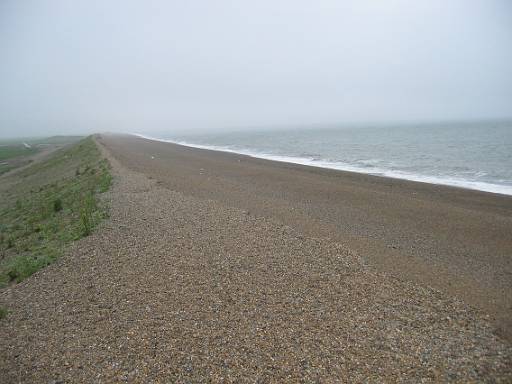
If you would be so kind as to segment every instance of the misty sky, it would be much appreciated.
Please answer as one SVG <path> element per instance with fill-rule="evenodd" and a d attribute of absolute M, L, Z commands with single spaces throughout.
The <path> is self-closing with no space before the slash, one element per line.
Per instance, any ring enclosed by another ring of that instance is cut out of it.
<path fill-rule="evenodd" d="M 0 0 L 0 136 L 11 136 L 102 131 L 151 132 L 166 130 L 325 123 L 502 118 L 512 118 L 512 1 L 481 0 L 345 1 L 260 0 L 256 1 L 186 1 Z"/>

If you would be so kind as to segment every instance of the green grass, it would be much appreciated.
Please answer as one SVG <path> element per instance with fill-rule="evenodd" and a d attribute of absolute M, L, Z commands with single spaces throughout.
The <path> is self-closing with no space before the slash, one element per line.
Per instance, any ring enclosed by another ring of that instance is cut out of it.
<path fill-rule="evenodd" d="M 14 145 L 0 146 L 0 161 L 4 161 L 6 160 L 14 157 L 30 155 L 35 153 L 39 150 L 38 149 L 33 147 L 29 148 L 26 148 L 22 145 L 17 144 L 19 145 Z"/>
<path fill-rule="evenodd" d="M 72 146 L 55 152 L 50 158 L 43 162 L 35 163 L 14 176 L 18 182 L 4 192 L 6 199 L 0 205 L 0 284 L 6 285 L 10 282 L 19 282 L 51 263 L 59 257 L 69 243 L 90 234 L 106 215 L 106 209 L 99 200 L 99 195 L 110 188 L 111 178 L 108 162 L 101 155 L 92 138 L 86 138 Z"/>
<path fill-rule="evenodd" d="M 0 175 L 1 175 L 13 169 L 29 164 L 32 160 L 29 156 L 49 148 L 61 147 L 78 141 L 82 138 L 78 136 L 52 136 L 54 137 L 38 138 L 28 138 L 8 139 L 0 140 Z M 24 144 L 25 143 L 32 147 L 27 148 Z"/>
<path fill-rule="evenodd" d="M 14 168 L 9 164 L 3 163 L 0 163 L 0 175 L 1 175 L 9 171 Z"/>
<path fill-rule="evenodd" d="M 37 153 L 41 149 L 33 147 L 29 148 L 25 148 L 20 142 L 19 144 L 5 145 L 0 145 L 0 175 L 1 175 L 20 165 L 22 163 L 18 160 Z"/>
<path fill-rule="evenodd" d="M 82 136 L 62 136 L 40 137 L 24 137 L 4 139 L 0 139 L 0 145 L 19 145 L 23 143 L 26 143 L 30 145 L 49 144 L 67 144 L 77 142 L 85 137 Z"/>
<path fill-rule="evenodd" d="M 6 317 L 7 317 L 8 313 L 8 310 L 5 308 L 0 306 L 0 320 Z"/>

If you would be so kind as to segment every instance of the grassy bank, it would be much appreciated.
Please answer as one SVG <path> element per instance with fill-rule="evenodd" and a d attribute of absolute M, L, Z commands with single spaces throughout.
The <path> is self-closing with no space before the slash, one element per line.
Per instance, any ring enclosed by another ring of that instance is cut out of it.
<path fill-rule="evenodd" d="M 20 156 L 29 155 L 37 152 L 37 148 L 33 147 L 28 148 L 21 145 L 1 145 L 0 148 L 0 161 L 4 161 L 11 158 Z"/>
<path fill-rule="evenodd" d="M 106 210 L 99 200 L 99 194 L 108 190 L 111 180 L 108 163 L 101 154 L 90 136 L 69 147 L 60 149 L 44 161 L 33 164 L 14 175 L 5 178 L 1 181 L 6 184 L 0 191 L 2 197 L 0 205 L 0 284 L 5 285 L 14 282 L 19 282 L 56 260 L 63 252 L 66 246 L 73 241 L 90 234 L 94 227 L 106 216 Z"/>
<path fill-rule="evenodd" d="M 21 144 L 0 144 L 0 175 L 9 171 L 19 165 L 24 164 L 20 160 L 25 157 L 38 153 L 39 149 L 35 147 L 31 147 L 27 148 Z"/>
<path fill-rule="evenodd" d="M 33 160 L 32 156 L 38 153 L 47 152 L 60 147 L 76 142 L 82 138 L 75 136 L 53 136 L 55 137 L 39 138 L 9 139 L 0 140 L 0 176 L 2 174 L 31 163 Z"/>

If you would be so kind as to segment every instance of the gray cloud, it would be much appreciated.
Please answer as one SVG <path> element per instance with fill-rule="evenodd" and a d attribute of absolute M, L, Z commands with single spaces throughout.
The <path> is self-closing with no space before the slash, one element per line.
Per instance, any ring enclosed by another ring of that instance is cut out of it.
<path fill-rule="evenodd" d="M 70 133 L 111 130 L 124 131 L 147 131 L 268 125 L 348 122 L 495 118 L 512 117 L 512 4 L 508 1 L 431 0 L 415 1 L 313 1 L 288 0 L 278 1 L 78 1 L 52 0 L 30 1 L 5 0 L 0 3 L 0 136 Z"/>

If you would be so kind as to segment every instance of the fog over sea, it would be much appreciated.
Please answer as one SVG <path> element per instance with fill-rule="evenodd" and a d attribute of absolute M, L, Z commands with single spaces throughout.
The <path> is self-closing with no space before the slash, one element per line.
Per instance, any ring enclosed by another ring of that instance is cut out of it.
<path fill-rule="evenodd" d="M 512 195 L 512 122 L 481 122 L 477 123 L 409 124 L 378 126 L 354 126 L 295 128 L 270 130 L 253 129 L 233 132 L 213 133 L 168 134 L 164 133 L 141 135 L 141 136 L 195 147 L 243 154 L 261 158 L 307 165 L 431 183 L 447 185 L 498 193 Z"/>

